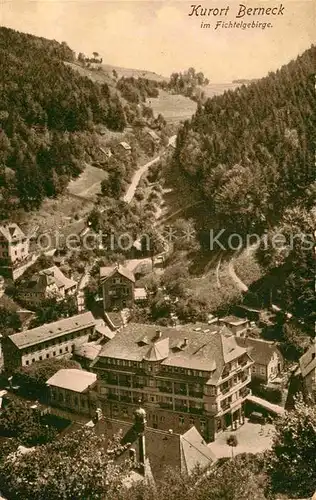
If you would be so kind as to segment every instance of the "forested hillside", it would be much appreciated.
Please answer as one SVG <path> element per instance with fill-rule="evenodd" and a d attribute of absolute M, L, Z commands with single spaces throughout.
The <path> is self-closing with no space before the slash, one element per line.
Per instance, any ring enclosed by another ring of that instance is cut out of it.
<path fill-rule="evenodd" d="M 313 74 L 315 69 L 316 47 L 312 47 L 294 61 L 259 81 L 207 100 L 204 107 L 199 106 L 198 111 L 191 121 L 186 123 L 179 134 L 175 158 L 180 173 L 190 184 L 195 183 L 200 194 L 209 206 L 219 227 L 241 232 L 268 227 L 278 221 L 284 210 L 303 194 L 308 186 L 315 180 L 314 162 L 315 114 L 316 101 Z"/>
<path fill-rule="evenodd" d="M 180 131 L 173 160 L 172 171 L 187 186 L 194 186 L 196 198 L 204 200 L 209 214 L 206 229 L 225 230 L 220 241 L 225 244 L 229 235 L 237 232 L 246 246 L 246 236 L 253 233 L 263 235 L 266 231 L 268 244 L 258 249 L 258 259 L 265 273 L 261 283 L 254 287 L 254 291 L 268 301 L 272 299 L 311 325 L 315 319 L 314 267 L 313 258 L 313 231 L 316 225 L 315 208 L 315 160 L 314 156 L 316 132 L 314 75 L 316 55 L 316 47 L 313 46 L 294 61 L 260 80 L 208 100 L 204 106 L 200 106 L 190 122 L 186 122 Z M 276 248 L 272 241 L 273 236 L 279 239 Z M 285 244 L 280 241 L 280 234 L 285 236 Z"/>
<path fill-rule="evenodd" d="M 73 71 L 64 61 L 74 61 L 74 54 L 67 44 L 36 37 L 5 28 L 0 28 L 0 60 L 2 80 L 3 81 L 0 106 L 0 215 L 2 219 L 10 213 L 10 209 L 20 204 L 26 209 L 37 208 L 45 196 L 53 196 L 61 192 L 71 177 L 79 174 L 82 169 L 85 156 L 85 149 L 90 140 L 89 135 L 95 124 L 102 124 L 113 130 L 122 130 L 126 124 L 125 114 L 118 95 L 112 92 L 106 84 L 99 85 Z"/>

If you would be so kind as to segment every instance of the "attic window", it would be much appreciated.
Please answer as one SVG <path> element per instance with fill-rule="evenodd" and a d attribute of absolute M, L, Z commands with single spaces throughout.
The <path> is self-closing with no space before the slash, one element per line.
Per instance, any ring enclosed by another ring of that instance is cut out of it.
<path fill-rule="evenodd" d="M 144 336 L 144 337 L 140 339 L 137 343 L 139 343 L 137 344 L 141 346 L 144 345 L 149 345 L 149 341 L 147 337 L 148 336 Z"/>
<path fill-rule="evenodd" d="M 54 333 L 53 330 L 49 330 L 49 333 Z"/>

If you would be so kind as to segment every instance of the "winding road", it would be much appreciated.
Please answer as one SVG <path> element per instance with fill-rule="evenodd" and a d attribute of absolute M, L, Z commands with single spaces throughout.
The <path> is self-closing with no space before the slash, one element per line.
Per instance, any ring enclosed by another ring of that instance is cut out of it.
<path fill-rule="evenodd" d="M 154 165 L 156 163 L 160 160 L 161 156 L 159 154 L 159 156 L 140 167 L 137 170 L 133 176 L 131 183 L 128 188 L 122 200 L 129 204 L 132 200 L 135 194 L 138 185 L 140 181 L 142 176 L 146 173 L 150 166 Z"/>

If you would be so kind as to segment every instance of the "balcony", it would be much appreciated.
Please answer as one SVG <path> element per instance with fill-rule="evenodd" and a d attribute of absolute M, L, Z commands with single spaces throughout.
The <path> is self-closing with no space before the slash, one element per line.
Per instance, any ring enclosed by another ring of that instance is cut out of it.
<path fill-rule="evenodd" d="M 204 412 L 204 408 L 189 407 L 189 411 L 190 413 L 199 414 L 203 414 Z"/>
<path fill-rule="evenodd" d="M 230 402 L 226 402 L 223 404 L 222 402 L 221 406 L 221 410 L 223 411 L 226 410 L 230 408 L 231 404 Z"/>
<path fill-rule="evenodd" d="M 121 401 L 129 403 L 132 402 L 132 398 L 129 396 L 121 396 Z"/>
<path fill-rule="evenodd" d="M 251 394 L 251 390 L 247 387 L 246 387 L 240 390 L 240 397 L 244 398 Z"/>
<path fill-rule="evenodd" d="M 187 395 L 187 391 L 186 388 L 176 388 L 175 386 L 174 391 L 174 393 L 180 395 L 185 395 L 185 396 Z"/>
<path fill-rule="evenodd" d="M 135 383 L 134 383 L 133 387 L 136 388 L 144 388 L 144 383 L 141 383 L 137 382 Z"/>
<path fill-rule="evenodd" d="M 159 405 L 162 408 L 167 409 L 171 409 L 171 410 L 173 409 L 173 405 L 171 401 L 170 403 L 164 402 L 160 402 Z"/>
<path fill-rule="evenodd" d="M 231 375 L 232 373 L 231 371 L 225 370 L 224 370 L 222 374 L 222 378 L 224 379 Z"/>
<path fill-rule="evenodd" d="M 203 393 L 201 392 L 197 392 L 189 391 L 189 396 L 192 397 L 200 399 L 204 398 L 203 397 Z"/>
<path fill-rule="evenodd" d="M 119 384 L 117 384 L 121 387 L 130 387 L 128 388 L 132 387 L 132 384 L 130 380 L 122 379 L 124 380 L 120 379 L 119 380 Z"/>
<path fill-rule="evenodd" d="M 117 394 L 109 393 L 108 395 L 108 399 L 111 400 L 117 401 L 119 400 L 119 396 Z"/>
<path fill-rule="evenodd" d="M 190 411 L 188 410 L 190 409 L 186 406 L 179 405 L 175 405 L 175 411 L 183 413 L 186 412 Z"/>
<path fill-rule="evenodd" d="M 162 392 L 168 393 L 172 393 L 172 387 L 168 386 L 158 386 L 159 391 Z"/>
<path fill-rule="evenodd" d="M 221 394 L 226 394 L 233 388 L 229 386 L 227 387 L 221 388 Z"/>

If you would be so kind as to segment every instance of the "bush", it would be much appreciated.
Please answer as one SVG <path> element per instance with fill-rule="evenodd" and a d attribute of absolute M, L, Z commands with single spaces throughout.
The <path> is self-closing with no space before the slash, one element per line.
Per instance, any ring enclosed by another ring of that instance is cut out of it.
<path fill-rule="evenodd" d="M 258 380 L 253 380 L 251 383 L 251 388 L 254 395 L 266 400 L 274 404 L 280 404 L 282 401 L 282 392 L 280 389 L 276 388 L 269 387 L 263 384 Z"/>

